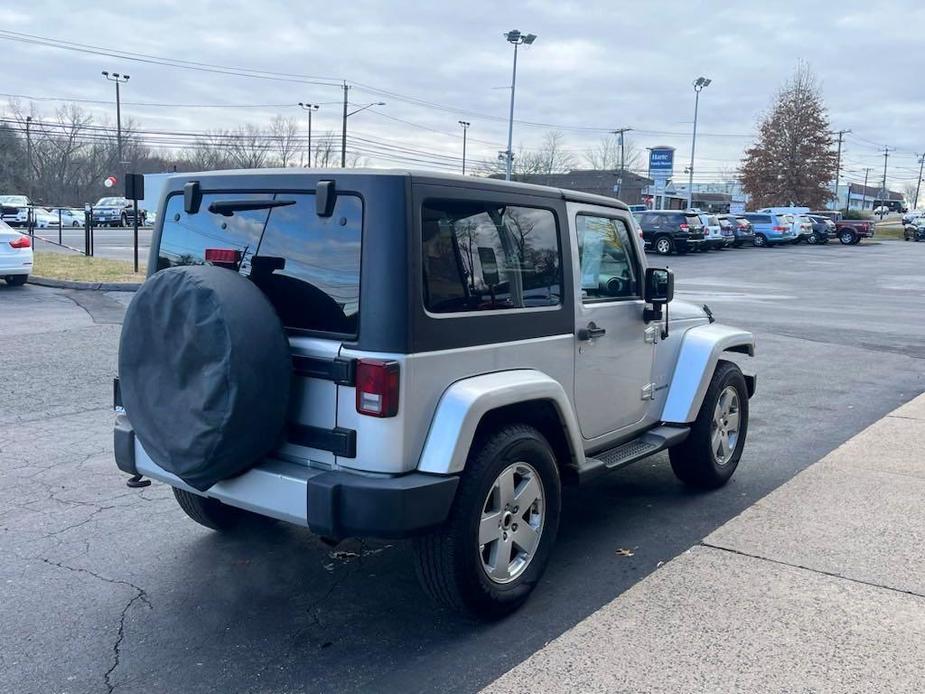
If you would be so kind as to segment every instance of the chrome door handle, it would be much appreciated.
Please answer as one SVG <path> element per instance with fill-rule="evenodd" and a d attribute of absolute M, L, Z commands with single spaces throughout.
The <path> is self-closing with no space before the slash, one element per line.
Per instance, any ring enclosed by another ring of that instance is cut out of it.
<path fill-rule="evenodd" d="M 579 329 L 578 334 L 578 340 L 587 341 L 596 338 L 601 337 L 606 334 L 606 329 L 597 326 L 594 322 L 590 322 L 586 328 Z"/>

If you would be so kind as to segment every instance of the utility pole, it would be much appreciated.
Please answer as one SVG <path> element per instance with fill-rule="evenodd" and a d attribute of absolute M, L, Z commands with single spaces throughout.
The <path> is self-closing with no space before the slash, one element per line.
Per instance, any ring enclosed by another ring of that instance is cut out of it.
<path fill-rule="evenodd" d="M 919 157 L 920 170 L 916 187 L 915 200 L 914 198 L 913 210 L 917 209 L 920 190 L 923 174 L 923 168 L 925 168 L 925 152 Z"/>
<path fill-rule="evenodd" d="M 308 137 L 307 146 L 308 156 L 307 167 L 312 168 L 312 149 L 311 145 L 312 135 L 312 115 L 313 111 L 317 111 L 320 105 L 302 102 L 298 102 L 299 107 L 308 112 Z"/>
<path fill-rule="evenodd" d="M 611 133 L 617 135 L 619 139 L 620 155 L 620 171 L 618 183 L 619 187 L 619 194 L 622 195 L 623 181 L 625 174 L 625 156 L 624 137 L 625 133 L 631 131 L 633 128 L 621 128 L 611 131 Z"/>
<path fill-rule="evenodd" d="M 342 131 L 341 168 L 345 168 L 346 164 L 346 135 L 348 112 L 347 114 L 348 104 L 348 93 L 349 87 L 345 80 L 343 83 L 343 108 Z"/>
<path fill-rule="evenodd" d="M 849 129 L 837 131 L 838 141 L 835 184 L 834 197 L 834 209 L 838 210 L 838 192 L 840 176 L 840 161 L 843 135 L 853 132 Z M 848 196 L 846 194 L 846 213 L 849 206 Z"/>
<path fill-rule="evenodd" d="M 463 141 L 462 164 L 462 175 L 465 175 L 466 171 L 466 161 L 467 139 L 467 131 L 471 123 L 467 121 L 458 120 L 459 126 L 462 126 L 463 132 Z"/>
<path fill-rule="evenodd" d="M 862 205 L 861 209 L 864 210 L 866 206 L 866 193 L 868 181 L 868 177 L 871 170 L 869 167 L 865 169 L 864 187 L 862 194 Z"/>
<path fill-rule="evenodd" d="M 106 79 L 115 83 L 117 120 L 117 145 L 118 159 L 117 168 L 120 179 L 124 179 L 122 138 L 121 125 L 120 84 L 126 82 L 130 79 L 129 75 L 117 73 L 111 73 L 107 71 L 102 71 L 102 74 Z"/>
<path fill-rule="evenodd" d="M 881 206 L 880 219 L 882 222 L 884 213 L 883 210 L 883 202 L 885 201 L 888 194 L 887 183 L 887 167 L 890 148 L 887 146 L 884 147 L 884 161 L 883 182 L 883 186 L 881 198 Z"/>

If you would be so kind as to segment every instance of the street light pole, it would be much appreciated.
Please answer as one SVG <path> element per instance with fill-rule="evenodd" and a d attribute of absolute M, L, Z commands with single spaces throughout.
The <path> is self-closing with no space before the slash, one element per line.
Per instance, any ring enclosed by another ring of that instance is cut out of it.
<path fill-rule="evenodd" d="M 304 110 L 308 112 L 308 137 L 307 146 L 308 158 L 307 165 L 310 169 L 312 166 L 312 150 L 311 146 L 312 134 L 312 115 L 313 111 L 317 111 L 320 105 L 301 102 L 297 104 Z"/>
<path fill-rule="evenodd" d="M 695 95 L 695 105 L 693 127 L 690 165 L 689 172 L 688 208 L 693 208 L 693 182 L 696 140 L 697 125 L 699 105 L 699 96 L 702 89 L 710 85 L 711 79 L 700 76 L 693 84 Z"/>
<path fill-rule="evenodd" d="M 121 178 L 124 179 L 123 162 L 123 156 L 121 124 L 120 84 L 126 82 L 130 79 L 129 75 L 117 73 L 111 73 L 107 71 L 102 71 L 102 74 L 106 79 L 115 83 L 117 119 L 117 142 L 118 162 L 117 167 Z"/>
<path fill-rule="evenodd" d="M 462 126 L 463 132 L 463 141 L 462 164 L 462 175 L 465 175 L 466 171 L 466 160 L 467 138 L 467 131 L 471 123 L 467 121 L 458 120 L 458 124 Z"/>
<path fill-rule="evenodd" d="M 506 180 L 511 181 L 513 156 L 512 147 L 512 139 L 516 81 L 517 62 L 518 46 L 522 44 L 531 45 L 538 37 L 534 34 L 522 34 L 519 30 L 515 30 L 505 33 L 506 40 L 514 46 L 513 71 L 512 75 L 511 92 L 509 116 L 509 125 L 507 149 L 506 154 Z"/>

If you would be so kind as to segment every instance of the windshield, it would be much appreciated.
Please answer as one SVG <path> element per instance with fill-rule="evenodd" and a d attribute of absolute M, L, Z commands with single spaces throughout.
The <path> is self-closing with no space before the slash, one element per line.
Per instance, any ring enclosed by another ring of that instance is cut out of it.
<path fill-rule="evenodd" d="M 24 206 L 29 204 L 26 196 L 12 195 L 5 195 L 0 197 L 0 204 L 17 205 L 22 205 Z"/>
<path fill-rule="evenodd" d="M 115 197 L 107 197 L 99 200 L 96 206 L 118 206 L 123 204 L 123 198 Z"/>

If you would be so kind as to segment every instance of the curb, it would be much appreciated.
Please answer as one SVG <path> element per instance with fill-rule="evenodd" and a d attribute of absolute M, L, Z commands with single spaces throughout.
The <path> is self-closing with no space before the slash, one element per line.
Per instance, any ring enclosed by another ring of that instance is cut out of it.
<path fill-rule="evenodd" d="M 83 290 L 136 292 L 142 283 L 118 283 L 96 282 L 81 282 L 40 277 L 30 275 L 27 281 L 31 284 L 44 287 L 68 289 Z"/>

